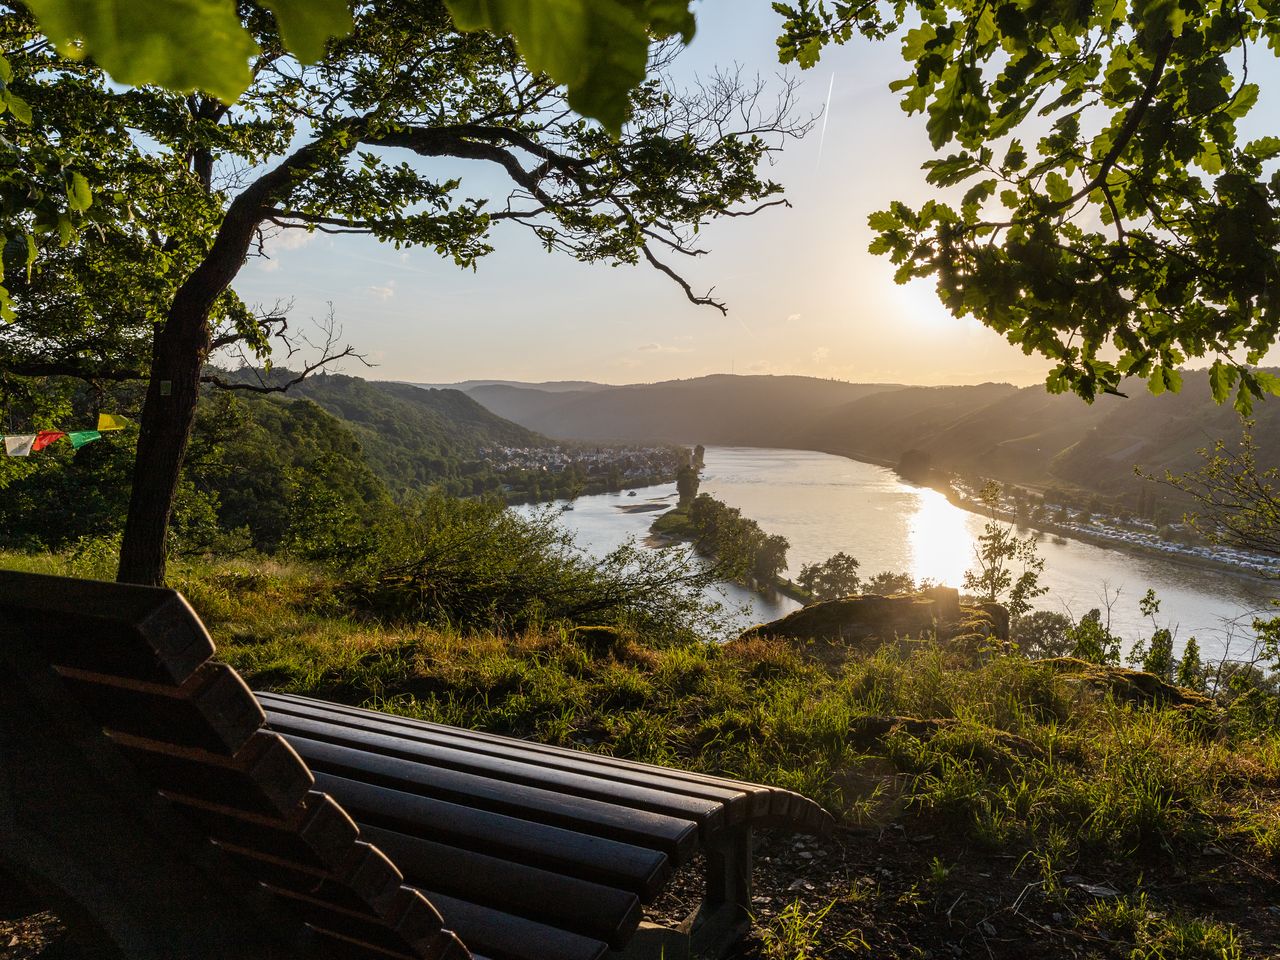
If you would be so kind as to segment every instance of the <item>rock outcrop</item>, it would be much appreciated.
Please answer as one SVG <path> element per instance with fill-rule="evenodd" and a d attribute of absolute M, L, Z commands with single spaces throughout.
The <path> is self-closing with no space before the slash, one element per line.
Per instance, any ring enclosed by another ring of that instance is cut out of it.
<path fill-rule="evenodd" d="M 1008 612 L 1000 604 L 962 605 L 957 589 L 939 586 L 914 594 L 891 596 L 869 595 L 853 596 L 810 604 L 778 620 L 752 627 L 741 635 L 740 641 L 767 638 L 812 642 L 827 648 L 837 647 L 850 652 L 866 652 L 884 644 L 935 637 L 970 655 L 976 655 L 985 647 L 1006 642 L 1010 636 Z"/>
<path fill-rule="evenodd" d="M 1204 694 L 1177 686 L 1152 673 L 1118 667 L 1099 665 L 1069 656 L 1038 661 L 1054 670 L 1066 682 L 1073 684 L 1082 691 L 1101 696 L 1109 695 L 1115 700 L 1136 707 L 1171 707 L 1177 709 L 1215 711 L 1216 705 L 1213 699 Z"/>

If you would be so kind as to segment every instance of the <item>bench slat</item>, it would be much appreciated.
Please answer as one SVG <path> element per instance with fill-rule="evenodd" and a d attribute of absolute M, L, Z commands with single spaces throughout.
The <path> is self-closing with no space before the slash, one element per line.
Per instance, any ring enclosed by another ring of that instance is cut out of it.
<path fill-rule="evenodd" d="M 600 960 L 609 949 L 606 943 L 443 895 L 433 891 L 423 890 L 423 894 L 433 901 L 444 916 L 447 927 L 455 931 L 469 948 L 495 960 Z"/>
<path fill-rule="evenodd" d="M 697 850 L 697 825 L 689 820 L 625 808 L 592 799 L 566 795 L 539 788 L 500 782 L 472 774 L 427 766 L 413 761 L 364 751 L 350 747 L 289 736 L 290 743 L 316 773 L 324 772 L 425 796 L 451 801 L 520 818 L 661 850 L 679 865 Z"/>
<path fill-rule="evenodd" d="M 138 737 L 108 729 L 106 734 L 159 788 L 203 797 L 232 805 L 246 804 L 251 809 L 287 817 L 312 789 L 314 780 L 310 772 L 285 739 L 272 732 L 260 730 L 251 737 L 244 748 L 231 758 L 201 750 Z"/>
<path fill-rule="evenodd" d="M 337 724 L 271 713 L 269 719 L 270 728 L 291 738 L 300 737 L 328 742 L 386 756 L 406 759 L 435 768 L 475 774 L 500 783 L 549 789 L 561 794 L 593 799 L 623 807 L 693 820 L 707 833 L 723 827 L 725 819 L 723 805 L 712 800 L 669 793 L 656 789 L 596 779 L 586 775 L 542 767 L 537 764 L 475 754 L 465 750 L 409 741 L 400 737 L 358 729 Z"/>
<path fill-rule="evenodd" d="M 749 788 L 716 779 L 682 775 L 677 771 L 599 756 L 582 751 L 547 748 L 514 738 L 494 736 L 477 737 L 459 729 L 418 723 L 358 708 L 334 709 L 332 704 L 263 698 L 268 706 L 268 723 L 284 729 L 288 722 L 285 717 L 302 718 L 342 725 L 420 743 L 467 751 L 471 754 L 532 764 L 541 769 L 553 769 L 590 776 L 599 780 L 633 785 L 723 803 L 730 823 L 740 822 L 750 816 L 770 813 L 771 789 L 759 786 Z"/>
<path fill-rule="evenodd" d="M 330 900 L 326 895 L 330 889 L 316 884 L 312 878 L 289 876 L 282 870 L 272 881 L 263 883 L 264 888 L 282 898 L 309 926 L 334 932 L 357 943 L 364 944 L 395 954 L 429 955 L 440 947 L 433 947 L 433 941 L 441 940 L 442 921 L 436 909 L 417 891 L 401 888 L 402 899 L 397 917 L 390 923 L 364 910 L 348 905 L 341 896 Z"/>
<path fill-rule="evenodd" d="M 286 705 L 309 706 L 333 713 L 341 713 L 355 717 L 375 717 L 389 724 L 432 731 L 451 738 L 469 741 L 496 742 L 517 746 L 532 753 L 562 756 L 568 755 L 597 765 L 649 771 L 659 777 L 730 787 L 748 793 L 795 795 L 781 788 L 710 774 L 663 766 L 572 748 L 556 746 L 489 732 L 451 726 L 299 695 L 255 690 L 255 695 L 266 709 L 284 709 Z"/>
<path fill-rule="evenodd" d="M 458 743 L 495 742 L 512 746 L 531 755 L 571 756 L 595 766 L 646 770 L 662 777 L 726 786 L 751 794 L 751 817 L 768 826 L 783 826 L 823 834 L 834 828 L 834 819 L 822 807 L 800 794 L 780 788 L 707 774 L 669 768 L 479 731 L 464 729 L 296 695 L 259 691 L 257 695 L 267 710 L 286 711 L 291 706 L 295 708 L 306 706 L 326 713 L 340 713 L 353 718 L 376 718 L 389 726 L 431 731 Z"/>
<path fill-rule="evenodd" d="M 556 872 L 560 872 L 631 891 L 647 902 L 657 895 L 672 869 L 668 857 L 659 851 L 484 810 L 319 772 L 315 775 L 318 788 L 334 796 L 363 827 L 376 826 Z"/>
<path fill-rule="evenodd" d="M 367 836 L 397 862 L 411 886 L 427 883 L 443 894 L 607 942 L 614 948 L 622 947 L 638 926 L 643 914 L 638 897 L 629 892 L 370 826 Z"/>
<path fill-rule="evenodd" d="M 333 868 L 345 861 L 359 836 L 359 829 L 350 816 L 329 795 L 316 791 L 310 792 L 299 807 L 287 819 L 266 815 L 169 791 L 162 791 L 162 796 L 181 807 L 186 815 L 201 825 L 211 838 L 241 845 L 258 845 L 267 853 L 319 867 Z"/>
<path fill-rule="evenodd" d="M 0 571 L 0 608 L 12 629 L 40 638 L 51 663 L 142 679 L 181 682 L 214 654 L 214 645 L 194 612 L 181 596 L 166 589 L 4 571 Z"/>

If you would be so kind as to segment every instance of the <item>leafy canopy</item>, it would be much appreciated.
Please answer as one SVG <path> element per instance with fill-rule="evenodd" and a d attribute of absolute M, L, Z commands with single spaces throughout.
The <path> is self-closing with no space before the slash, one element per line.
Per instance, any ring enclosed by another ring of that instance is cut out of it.
<path fill-rule="evenodd" d="M 232 104 L 252 83 L 251 61 L 264 52 L 232 0 L 28 0 L 45 34 L 54 40 L 64 57 L 90 57 L 119 83 L 133 85 L 155 84 L 179 92 L 201 90 Z M 650 40 L 678 35 L 687 43 L 694 36 L 694 19 L 685 0 L 453 0 L 443 0 L 459 29 L 466 31 L 485 30 L 514 37 L 526 65 L 568 88 L 568 103 L 581 114 L 599 120 L 616 135 L 627 118 L 630 91 L 644 81 Z M 324 54 L 327 40 L 349 34 L 354 24 L 347 0 L 257 0 L 257 5 L 273 14 L 285 48 L 303 63 L 316 63 Z"/>
<path fill-rule="evenodd" d="M 785 18 L 780 57 L 810 68 L 828 43 L 844 43 L 857 34 L 877 38 L 903 27 L 902 55 L 912 72 L 892 84 L 908 113 L 923 113 L 934 149 L 948 152 L 924 165 L 940 196 L 914 208 L 898 201 L 869 218 L 878 235 L 870 249 L 893 259 L 898 282 L 933 276 L 944 304 L 957 316 L 974 316 L 1018 346 L 1056 361 L 1047 384 L 1055 392 L 1072 389 L 1090 401 L 1100 392 L 1117 392 L 1123 377 L 1142 376 L 1155 394 L 1180 388 L 1179 366 L 1189 358 L 1212 357 L 1211 389 L 1220 402 L 1236 389 L 1236 405 L 1247 412 L 1254 398 L 1280 389 L 1275 376 L 1253 369 L 1280 334 L 1280 135 L 1243 141 L 1238 126 L 1258 102 L 1259 86 L 1248 79 L 1249 57 L 1280 53 L 1280 2 L 1265 0 L 1221 4 L 1198 0 L 1033 0 L 921 0 L 888 4 L 801 0 L 774 6 Z"/>

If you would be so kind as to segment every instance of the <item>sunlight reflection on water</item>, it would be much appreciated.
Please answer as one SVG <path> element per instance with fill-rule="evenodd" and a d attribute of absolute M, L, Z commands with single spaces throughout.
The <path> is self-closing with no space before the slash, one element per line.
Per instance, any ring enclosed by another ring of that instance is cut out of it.
<path fill-rule="evenodd" d="M 927 580 L 959 587 L 962 583 L 964 571 L 973 565 L 976 540 L 970 528 L 969 516 L 949 503 L 943 494 L 935 490 L 923 488 L 915 491 L 918 502 L 914 513 L 909 520 L 909 542 L 911 550 L 910 574 L 918 581 Z"/>

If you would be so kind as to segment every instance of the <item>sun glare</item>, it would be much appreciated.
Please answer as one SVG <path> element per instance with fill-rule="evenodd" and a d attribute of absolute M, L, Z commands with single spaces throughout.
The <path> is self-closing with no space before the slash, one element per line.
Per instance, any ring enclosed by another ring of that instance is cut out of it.
<path fill-rule="evenodd" d="M 909 540 L 911 551 L 911 573 L 917 581 L 928 580 L 956 587 L 960 587 L 964 571 L 972 564 L 974 540 L 968 524 L 969 515 L 953 505 L 940 492 L 922 487 L 915 491 L 918 496 L 918 507 L 909 522 Z"/>

